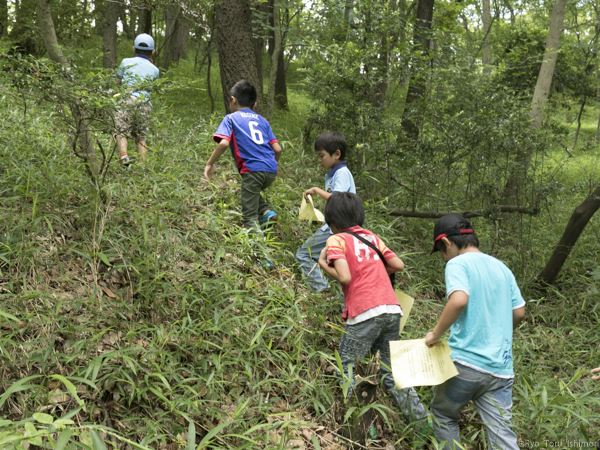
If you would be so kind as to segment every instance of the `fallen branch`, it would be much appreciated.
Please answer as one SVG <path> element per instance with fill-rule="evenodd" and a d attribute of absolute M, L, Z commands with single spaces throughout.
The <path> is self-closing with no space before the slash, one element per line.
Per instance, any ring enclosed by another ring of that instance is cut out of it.
<path fill-rule="evenodd" d="M 479 217 L 487 217 L 492 216 L 498 213 L 516 213 L 532 215 L 537 215 L 539 212 L 539 208 L 535 207 L 535 208 L 524 207 L 513 205 L 497 205 L 497 206 L 484 210 L 458 212 L 466 218 Z M 395 216 L 431 219 L 436 219 L 453 212 L 421 211 L 409 210 L 393 210 L 388 214 Z"/>

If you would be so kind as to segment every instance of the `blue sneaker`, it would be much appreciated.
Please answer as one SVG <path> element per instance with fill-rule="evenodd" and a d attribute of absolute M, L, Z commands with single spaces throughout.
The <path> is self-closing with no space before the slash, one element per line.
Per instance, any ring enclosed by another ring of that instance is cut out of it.
<path fill-rule="evenodd" d="M 269 209 L 259 216 L 259 225 L 263 225 L 269 222 L 273 222 L 277 220 L 278 214 L 273 210 Z"/>

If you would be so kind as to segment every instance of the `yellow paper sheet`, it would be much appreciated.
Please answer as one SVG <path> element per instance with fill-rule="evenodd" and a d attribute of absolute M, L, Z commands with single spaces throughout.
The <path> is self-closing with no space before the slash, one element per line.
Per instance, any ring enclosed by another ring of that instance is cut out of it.
<path fill-rule="evenodd" d="M 401 389 L 413 386 L 427 386 L 438 385 L 450 378 L 457 375 L 458 373 L 450 357 L 450 351 L 447 342 L 441 342 L 432 347 L 427 347 L 423 338 L 414 340 L 390 341 L 391 361 L 393 377 L 397 387 Z"/>
<path fill-rule="evenodd" d="M 303 195 L 302 201 L 299 212 L 299 219 L 302 220 L 312 221 L 325 222 L 324 215 L 320 211 L 315 208 L 313 203 L 312 196 L 308 195 L 308 202 Z"/>
<path fill-rule="evenodd" d="M 400 332 L 402 332 L 407 321 L 411 311 L 414 303 L 414 299 L 410 296 L 401 290 L 396 288 L 396 296 L 401 307 L 403 312 L 403 315 L 400 321 Z"/>

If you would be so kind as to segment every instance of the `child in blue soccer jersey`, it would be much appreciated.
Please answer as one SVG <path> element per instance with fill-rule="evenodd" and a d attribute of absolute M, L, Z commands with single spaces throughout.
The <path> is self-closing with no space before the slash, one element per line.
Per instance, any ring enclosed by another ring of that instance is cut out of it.
<path fill-rule="evenodd" d="M 355 194 L 356 190 L 353 177 L 345 161 L 347 146 L 344 136 L 340 133 L 327 131 L 319 135 L 315 141 L 314 148 L 322 168 L 327 170 L 325 178 L 325 190 L 318 187 L 311 187 L 304 192 L 304 196 L 311 195 L 316 195 L 327 201 L 334 192 L 349 192 Z M 307 277 L 309 286 L 316 292 L 320 292 L 328 288 L 328 282 L 318 265 L 319 256 L 328 239 L 333 233 L 328 225 L 324 224 L 306 240 L 296 253 L 296 258 L 300 265 L 303 274 Z"/>
<path fill-rule="evenodd" d="M 154 40 L 149 34 L 139 34 L 134 41 L 134 58 L 123 58 L 117 70 L 117 77 L 120 83 L 128 88 L 128 95 L 124 97 L 115 116 L 116 138 L 119 154 L 119 159 L 122 165 L 126 166 L 131 163 L 127 149 L 127 135 L 131 135 L 135 140 L 139 156 L 142 161 L 146 158 L 147 149 L 145 137 L 151 112 L 150 93 L 145 85 L 159 77 L 159 69 L 153 64 L 152 59 L 154 52 Z"/>
<path fill-rule="evenodd" d="M 209 180 L 215 169 L 215 163 L 229 145 L 237 168 L 242 178 L 241 187 L 241 201 L 243 225 L 249 229 L 276 219 L 277 214 L 262 197 L 261 192 L 270 186 L 275 179 L 278 167 L 278 161 L 282 150 L 267 120 L 251 109 L 256 104 L 257 96 L 255 87 L 249 82 L 245 80 L 240 80 L 230 89 L 230 108 L 232 112 L 223 119 L 213 137 L 218 144 L 207 161 L 204 170 L 204 176 Z"/>
<path fill-rule="evenodd" d="M 460 449 L 459 424 L 460 411 L 469 401 L 473 401 L 486 428 L 489 449 L 518 450 L 517 435 L 511 430 L 513 371 L 512 345 L 513 329 L 518 325 L 525 315 L 525 303 L 511 271 L 502 262 L 478 250 L 479 242 L 469 221 L 460 215 L 450 214 L 439 219 L 434 228 L 434 251 L 440 251 L 443 260 L 447 262 L 445 272 L 447 302 L 434 329 L 425 336 L 425 343 L 429 346 L 435 345 L 446 331 L 450 328 L 449 344 L 453 361 L 459 374 L 436 387 L 430 409 L 434 419 L 435 438 L 447 449 Z"/>

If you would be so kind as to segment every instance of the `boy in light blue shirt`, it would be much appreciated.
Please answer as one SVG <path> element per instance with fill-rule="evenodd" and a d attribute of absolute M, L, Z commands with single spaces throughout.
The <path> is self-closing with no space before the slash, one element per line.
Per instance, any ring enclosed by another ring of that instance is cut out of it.
<path fill-rule="evenodd" d="M 145 139 L 151 110 L 150 95 L 146 85 L 159 77 L 159 69 L 153 64 L 152 59 L 154 52 L 154 39 L 147 34 L 139 34 L 134 41 L 134 57 L 122 59 L 116 74 L 120 83 L 128 88 L 126 96 L 121 103 L 115 116 L 116 134 L 116 139 L 119 152 L 119 159 L 122 165 L 127 167 L 131 162 L 127 150 L 127 135 L 131 135 L 135 140 L 139 156 L 142 161 L 146 158 L 147 148 Z"/>
<path fill-rule="evenodd" d="M 436 439 L 444 444 L 444 449 L 456 449 L 460 442 L 458 422 L 460 411 L 469 401 L 473 401 L 486 428 L 490 449 L 518 450 L 517 437 L 511 428 L 513 371 L 512 342 L 513 329 L 524 319 L 525 304 L 514 276 L 508 267 L 495 258 L 480 251 L 478 239 L 470 222 L 460 215 L 450 214 L 439 219 L 434 228 L 434 252 L 438 250 L 446 263 L 445 274 L 447 303 L 434 329 L 425 336 L 425 343 L 429 346 L 435 345 L 448 328 L 450 331 L 449 343 L 451 355 L 459 374 L 436 387 L 430 410 L 434 418 L 434 427 Z"/>
<path fill-rule="evenodd" d="M 344 136 L 340 133 L 327 131 L 319 135 L 315 141 L 314 148 L 322 167 L 327 170 L 324 190 L 318 187 L 311 187 L 304 192 L 304 196 L 316 195 L 327 201 L 333 192 L 349 192 L 355 194 L 356 190 L 353 177 L 345 160 L 347 146 Z M 326 244 L 327 240 L 333 233 L 328 225 L 324 224 L 308 238 L 296 253 L 296 258 L 299 263 L 301 270 L 306 277 L 309 285 L 315 292 L 320 292 L 328 288 L 329 284 L 318 265 L 319 256 Z"/>

